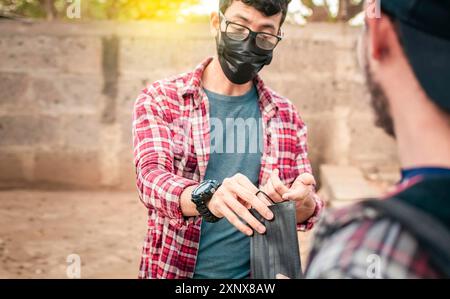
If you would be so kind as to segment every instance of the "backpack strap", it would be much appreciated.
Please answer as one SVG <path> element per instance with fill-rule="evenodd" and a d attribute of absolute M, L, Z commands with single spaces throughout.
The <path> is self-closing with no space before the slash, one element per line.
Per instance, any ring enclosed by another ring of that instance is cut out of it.
<path fill-rule="evenodd" d="M 450 233 L 446 227 L 441 222 L 436 220 L 428 214 L 394 197 L 386 200 L 369 200 L 362 203 L 364 207 L 372 208 L 380 212 L 380 214 L 399 222 L 403 227 L 415 237 L 418 242 L 426 251 L 430 256 L 433 266 L 445 275 L 445 277 L 450 277 Z"/>

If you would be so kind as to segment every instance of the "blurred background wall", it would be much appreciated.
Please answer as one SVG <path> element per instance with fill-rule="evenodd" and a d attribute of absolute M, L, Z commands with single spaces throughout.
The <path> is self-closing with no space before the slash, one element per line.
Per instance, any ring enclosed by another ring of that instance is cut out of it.
<path fill-rule="evenodd" d="M 82 23 L 1 21 L 0 26 L 0 182 L 1 188 L 26 187 L 101 188 L 134 189 L 134 172 L 131 133 L 133 103 L 142 88 L 156 80 L 190 70 L 207 57 L 215 54 L 215 43 L 209 32 L 208 23 L 180 24 L 165 22 L 90 22 Z M 394 142 L 379 129 L 374 127 L 367 92 L 364 87 L 362 74 L 356 62 L 355 44 L 360 29 L 341 24 L 311 23 L 306 26 L 286 25 L 285 38 L 277 49 L 273 63 L 262 71 L 262 75 L 268 85 L 294 102 L 309 128 L 309 151 L 316 175 L 321 164 L 349 165 L 356 166 L 366 173 L 379 173 L 383 167 L 390 169 L 397 166 Z"/>

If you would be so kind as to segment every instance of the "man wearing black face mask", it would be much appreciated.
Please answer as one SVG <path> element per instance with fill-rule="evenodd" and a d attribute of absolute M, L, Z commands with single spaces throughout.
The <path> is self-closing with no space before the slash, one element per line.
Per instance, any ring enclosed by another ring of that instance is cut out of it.
<path fill-rule="evenodd" d="M 149 210 L 149 228 L 141 262 L 140 278 L 247 278 L 250 271 L 250 236 L 255 233 L 265 233 L 265 227 L 248 211 L 252 207 L 268 220 L 274 217 L 268 207 L 270 203 L 260 191 L 266 193 L 275 202 L 290 200 L 296 202 L 298 230 L 310 230 L 324 205 L 315 192 L 315 182 L 307 155 L 307 141 L 306 128 L 292 103 L 268 89 L 257 73 L 272 61 L 274 50 L 282 38 L 281 27 L 286 17 L 289 0 L 221 0 L 219 12 L 211 15 L 211 30 L 216 39 L 217 56 L 206 60 L 192 72 L 171 79 L 156 82 L 146 89 L 136 101 L 133 127 L 138 190 L 142 201 Z"/>
<path fill-rule="evenodd" d="M 218 58 L 223 72 L 230 82 L 238 85 L 245 84 L 253 80 L 264 66 L 271 63 L 273 55 L 273 49 L 282 38 L 276 35 L 263 32 L 257 33 L 253 32 L 248 28 L 238 23 L 228 21 L 222 12 L 219 12 L 219 18 L 221 26 L 216 38 L 218 53 Z"/>

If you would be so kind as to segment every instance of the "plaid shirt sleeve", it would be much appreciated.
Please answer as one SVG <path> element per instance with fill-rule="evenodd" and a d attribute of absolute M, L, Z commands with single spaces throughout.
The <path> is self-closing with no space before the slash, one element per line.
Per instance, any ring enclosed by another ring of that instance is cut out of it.
<path fill-rule="evenodd" d="M 293 121 L 297 128 L 297 153 L 296 160 L 296 175 L 298 176 L 304 173 L 311 173 L 312 175 L 312 170 L 310 162 L 308 158 L 307 143 L 307 127 L 300 117 L 295 108 L 293 108 L 294 112 L 294 119 Z M 311 217 L 304 222 L 305 223 L 298 224 L 297 229 L 300 231 L 307 231 L 312 229 L 314 225 L 319 219 L 324 206 L 322 199 L 316 194 L 314 193 L 315 209 Z"/>
<path fill-rule="evenodd" d="M 163 215 L 176 220 L 178 224 L 182 224 L 184 220 L 180 207 L 179 199 L 184 189 L 198 183 L 195 181 L 178 176 L 174 174 L 172 141 L 171 134 L 163 109 L 164 105 L 164 96 L 156 90 L 150 88 L 143 91 L 136 101 L 135 105 L 133 127 L 134 160 L 136 168 L 137 183 L 140 199 L 147 208 L 155 210 Z"/>

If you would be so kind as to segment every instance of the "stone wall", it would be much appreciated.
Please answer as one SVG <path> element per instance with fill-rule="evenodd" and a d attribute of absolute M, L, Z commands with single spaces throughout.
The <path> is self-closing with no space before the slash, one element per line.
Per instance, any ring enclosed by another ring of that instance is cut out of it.
<path fill-rule="evenodd" d="M 126 188 L 134 188 L 134 172 L 132 160 L 131 133 L 132 106 L 136 97 L 145 85 L 161 78 L 190 70 L 207 56 L 214 55 L 215 46 L 207 24 L 171 24 L 147 22 L 123 23 L 24 23 L 0 21 L 0 187 Z M 309 146 L 310 154 L 316 173 L 320 164 L 354 165 L 366 171 L 378 172 L 376 165 L 384 167 L 397 167 L 394 142 L 372 124 L 372 115 L 362 77 L 356 64 L 354 47 L 359 29 L 330 24 L 313 24 L 305 27 L 286 26 L 286 37 L 277 50 L 273 63 L 262 72 L 263 78 L 273 89 L 294 101 L 309 128 Z"/>

